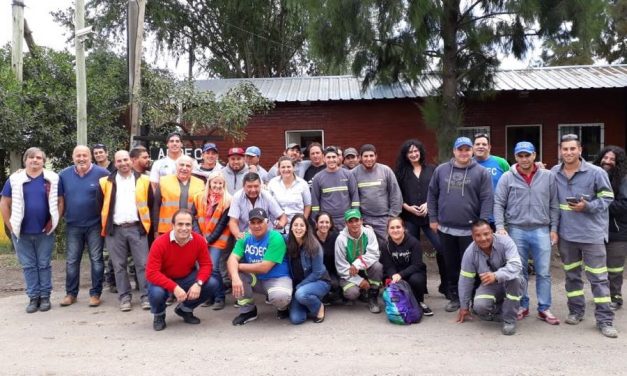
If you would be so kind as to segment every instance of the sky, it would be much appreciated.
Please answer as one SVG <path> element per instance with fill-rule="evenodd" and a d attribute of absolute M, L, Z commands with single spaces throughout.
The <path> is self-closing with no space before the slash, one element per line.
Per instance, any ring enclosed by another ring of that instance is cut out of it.
<path fill-rule="evenodd" d="M 67 31 L 62 27 L 54 22 L 51 12 L 61 9 L 65 9 L 74 5 L 75 0 L 23 0 L 26 5 L 24 12 L 25 18 L 33 32 L 33 36 L 36 44 L 59 50 L 67 49 L 73 51 L 75 45 L 64 43 L 68 38 Z M 164 57 L 160 55 L 155 60 L 155 53 L 149 42 L 144 42 L 147 60 L 161 68 L 167 68 L 175 72 L 181 77 L 185 77 L 187 70 L 187 63 L 183 58 L 177 64 L 173 58 Z M 0 46 L 11 42 L 12 36 L 12 0 L 0 0 Z M 501 67 L 505 69 L 519 69 L 528 67 L 533 55 L 524 60 L 520 61 L 512 57 L 503 57 Z M 207 78 L 199 76 L 196 78 Z"/>

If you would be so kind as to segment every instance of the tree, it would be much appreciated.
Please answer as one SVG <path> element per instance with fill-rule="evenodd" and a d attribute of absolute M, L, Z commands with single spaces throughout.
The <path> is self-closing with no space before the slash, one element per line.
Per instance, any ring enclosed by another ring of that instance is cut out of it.
<path fill-rule="evenodd" d="M 426 124 L 437 131 L 440 161 L 450 157 L 450 147 L 463 118 L 460 94 L 471 96 L 483 93 L 492 87 L 494 74 L 499 64 L 499 53 L 511 53 L 518 58 L 523 57 L 530 47 L 531 38 L 544 38 L 549 40 L 557 35 L 563 38 L 576 38 L 586 31 L 588 36 L 600 31 L 580 25 L 589 25 L 596 16 L 595 11 L 605 0 L 474 0 L 470 1 L 452 0 L 324 0 L 320 1 L 310 0 L 306 4 L 310 13 L 309 33 L 311 52 L 322 59 L 333 68 L 340 68 L 349 63 L 353 74 L 363 78 L 364 88 L 373 83 L 387 84 L 400 81 L 415 84 L 427 73 L 442 81 L 439 90 L 426 100 L 422 108 Z"/>
<path fill-rule="evenodd" d="M 284 0 L 163 0 L 146 2 L 145 29 L 153 37 L 158 48 L 170 52 L 177 58 L 187 56 L 189 61 L 188 78 L 193 76 L 192 66 L 197 66 L 209 75 L 227 78 L 238 77 L 267 77 L 295 75 L 314 65 L 307 56 L 305 47 L 306 35 L 306 13 L 300 2 Z M 100 42 L 125 39 L 127 0 L 92 0 L 87 3 L 87 24 L 93 25 Z M 57 20 L 72 30 L 73 8 L 54 13 Z"/>

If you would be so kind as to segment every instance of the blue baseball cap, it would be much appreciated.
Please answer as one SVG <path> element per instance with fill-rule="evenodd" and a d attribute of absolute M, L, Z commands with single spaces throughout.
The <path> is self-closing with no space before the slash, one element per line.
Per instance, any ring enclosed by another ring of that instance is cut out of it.
<path fill-rule="evenodd" d="M 521 141 L 516 144 L 514 150 L 514 154 L 516 155 L 520 153 L 528 153 L 530 154 L 535 153 L 535 148 L 533 144 L 529 142 L 525 141 Z"/>
<path fill-rule="evenodd" d="M 260 157 L 261 155 L 261 151 L 259 147 L 255 146 L 251 146 L 247 148 L 245 152 L 245 155 L 252 156 Z"/>
<path fill-rule="evenodd" d="M 207 152 L 211 150 L 213 150 L 216 152 L 218 152 L 217 146 L 213 143 L 207 143 L 203 145 L 202 151 L 203 153 Z"/>
<path fill-rule="evenodd" d="M 473 144 L 469 137 L 460 137 L 456 139 L 454 145 L 454 149 L 457 149 L 463 146 L 467 146 L 472 148 Z"/>

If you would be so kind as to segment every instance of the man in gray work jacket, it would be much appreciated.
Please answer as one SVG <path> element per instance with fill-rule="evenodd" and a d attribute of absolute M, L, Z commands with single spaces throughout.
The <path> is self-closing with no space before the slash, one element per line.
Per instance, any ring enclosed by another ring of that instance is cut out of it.
<path fill-rule="evenodd" d="M 559 250 L 566 276 L 565 287 L 568 299 L 569 314 L 565 322 L 571 325 L 576 325 L 583 320 L 585 311 L 585 300 L 581 273 L 584 269 L 590 283 L 596 307 L 595 316 L 599 330 L 606 337 L 615 338 L 619 335 L 613 325 L 614 312 L 609 308 L 611 300 L 609 287 L 605 243 L 608 239 L 609 208 L 614 196 L 607 173 L 602 169 L 581 159 L 581 145 L 576 134 L 568 134 L 561 137 L 560 148 L 562 162 L 551 169 L 556 178 L 560 210 L 559 233 Z"/>

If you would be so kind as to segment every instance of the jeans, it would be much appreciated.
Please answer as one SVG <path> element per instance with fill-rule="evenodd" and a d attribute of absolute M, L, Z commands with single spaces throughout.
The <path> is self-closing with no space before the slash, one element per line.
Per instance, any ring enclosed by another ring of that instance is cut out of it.
<path fill-rule="evenodd" d="M 526 264 L 530 254 L 533 258 L 536 275 L 536 290 L 538 305 L 538 311 L 542 312 L 549 309 L 551 305 L 551 280 L 550 271 L 551 249 L 549 227 L 528 228 L 524 228 L 513 226 L 508 227 L 509 234 L 517 246 L 523 266 L 524 286 L 523 296 L 520 303 L 521 308 L 529 309 L 528 282 L 528 268 Z"/>
<path fill-rule="evenodd" d="M 301 324 L 307 319 L 308 315 L 316 315 L 320 308 L 321 300 L 330 290 L 330 284 L 325 281 L 320 280 L 308 283 L 296 289 L 295 293 L 290 305 L 290 321 L 294 324 Z"/>
<path fill-rule="evenodd" d="M 218 248 L 214 247 L 210 247 L 209 251 L 213 267 L 211 277 L 216 280 L 217 284 L 215 294 L 214 301 L 225 301 L 225 292 L 223 280 L 221 270 L 221 256 L 224 251 Z"/>
<path fill-rule="evenodd" d="M 66 266 L 66 294 L 77 297 L 79 289 L 80 265 L 85 244 L 87 245 L 91 266 L 91 273 L 92 287 L 89 292 L 90 296 L 100 296 L 102 292 L 104 273 L 103 246 L 104 241 L 100 234 L 102 225 L 98 224 L 90 227 L 66 226 L 67 257 Z"/>
<path fill-rule="evenodd" d="M 52 286 L 51 257 L 55 239 L 54 234 L 48 235 L 43 233 L 39 234 L 22 234 L 19 239 L 12 234 L 12 240 L 17 253 L 17 257 L 23 269 L 23 273 L 26 285 L 26 291 L 29 298 L 50 297 Z"/>
<path fill-rule="evenodd" d="M 151 307 L 151 313 L 155 315 L 164 315 L 166 310 L 166 301 L 170 294 L 167 290 L 160 286 L 155 285 L 148 282 L 147 285 L 148 297 Z M 217 280 L 212 277 L 201 287 L 199 298 L 192 300 L 186 300 L 180 305 L 182 310 L 186 312 L 192 312 L 197 306 L 210 299 L 214 296 L 217 286 Z M 197 270 L 195 270 L 186 277 L 177 279 L 173 279 L 186 293 L 197 280 Z"/>

